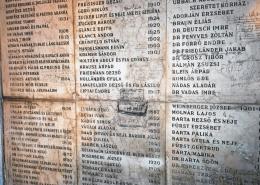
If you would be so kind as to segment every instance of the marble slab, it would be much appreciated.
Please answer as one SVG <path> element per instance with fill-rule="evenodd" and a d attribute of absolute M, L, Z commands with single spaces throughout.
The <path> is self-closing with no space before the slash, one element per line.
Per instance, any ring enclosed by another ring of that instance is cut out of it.
<path fill-rule="evenodd" d="M 202 104 L 188 103 L 184 104 L 168 103 L 167 107 L 166 144 L 167 166 L 167 184 L 177 184 L 188 185 L 193 184 L 198 185 L 221 184 L 232 184 L 255 185 L 260 183 L 259 175 L 260 143 L 259 139 L 260 135 L 260 105 L 242 105 L 220 104 Z"/>
<path fill-rule="evenodd" d="M 168 56 L 167 79 L 167 101 L 182 102 L 239 103 L 250 103 L 259 104 L 260 96 L 260 31 L 260 0 L 230 1 L 221 0 L 211 1 L 201 1 L 197 0 L 191 1 L 167 0 L 167 28 L 168 48 L 167 52 Z"/>
<path fill-rule="evenodd" d="M 92 101 L 82 101 L 77 103 L 78 139 L 78 165 L 79 185 L 90 184 L 95 185 L 118 184 L 147 185 L 165 185 L 165 149 L 164 104 L 156 103 L 148 103 L 144 105 L 136 104 L 128 102 L 128 108 L 121 111 L 120 102 Z M 145 106 L 145 113 L 142 108 L 137 109 L 140 106 Z"/>
<path fill-rule="evenodd" d="M 0 1 L 1 13 L 1 33 L 3 80 L 3 88 L 4 96 L 11 97 L 34 98 L 43 98 L 48 99 L 55 98 L 72 99 L 75 95 L 74 53 L 73 28 L 72 0 L 60 1 L 42 1 L 25 0 L 21 1 Z"/>
<path fill-rule="evenodd" d="M 76 154 L 76 129 L 75 108 L 75 104 L 66 102 L 27 101 L 12 101 L 4 100 L 4 116 L 5 155 L 5 167 L 6 185 L 32 185 L 36 184 L 41 185 L 45 184 L 54 185 L 75 185 L 77 181 Z"/>
<path fill-rule="evenodd" d="M 75 1 L 75 23 L 74 25 L 76 33 L 75 38 L 76 73 L 77 93 L 81 99 L 98 100 L 118 100 L 120 97 L 121 90 L 127 89 L 132 90 L 142 90 L 146 100 L 165 100 L 165 82 L 166 42 L 166 1 L 157 0 L 152 2 L 139 0 L 125 1 L 120 0 L 112 1 Z"/>

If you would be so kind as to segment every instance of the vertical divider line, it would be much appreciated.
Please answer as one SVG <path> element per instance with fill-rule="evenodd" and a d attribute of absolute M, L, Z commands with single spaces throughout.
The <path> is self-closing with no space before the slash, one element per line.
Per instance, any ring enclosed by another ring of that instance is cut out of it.
<path fill-rule="evenodd" d="M 76 5 L 78 0 L 71 0 L 72 4 L 72 28 L 73 36 L 72 34 L 73 42 L 73 54 L 74 72 L 74 94 L 73 98 L 75 115 L 75 124 L 76 128 L 75 132 L 76 132 L 75 146 L 76 152 L 75 151 L 76 157 L 76 185 L 80 184 L 79 183 L 79 169 L 78 160 L 79 162 L 78 155 L 78 131 L 77 106 L 78 99 L 77 90 L 77 78 L 76 71 L 77 73 L 76 66 L 77 68 L 76 61 L 76 28 L 75 24 L 76 20 L 76 13 L 75 15 L 76 9 Z"/>
<path fill-rule="evenodd" d="M 165 159 L 165 183 L 166 185 L 168 184 L 167 179 L 168 179 L 167 168 L 167 111 L 168 113 L 167 108 L 167 93 L 168 75 L 168 23 L 168 0 L 165 0 L 166 2 L 165 17 L 166 15 L 165 22 L 165 28 L 166 42 L 165 60 L 166 72 L 165 70 L 166 75 L 165 83 L 165 92 L 164 103 L 165 111 L 164 109 L 165 115 L 164 122 L 165 126 L 164 124 L 165 141 L 164 145 L 165 149 L 165 155 L 164 153 Z"/>
<path fill-rule="evenodd" d="M 5 145 L 4 140 L 5 142 L 4 135 L 4 107 L 3 90 L 3 76 L 2 70 L 3 72 L 2 65 L 2 61 L 3 63 L 2 56 L 2 38 L 2 31 L 0 28 L 0 74 L 1 72 L 0 77 L 0 94 L 1 100 L 0 98 L 1 107 L 0 114 L 1 116 L 0 121 L 2 124 L 0 126 L 0 143 L 2 147 L 0 150 L 0 151 L 2 154 L 1 158 L 0 159 L 1 160 L 0 163 L 2 173 L 0 173 L 2 175 L 2 179 L 0 181 L 0 185 L 4 185 L 5 183 L 5 170 L 6 172 L 5 163 Z M 3 3 L 1 6 L 0 7 L 2 7 Z M 5 18 L 4 16 L 3 20 Z"/>
<path fill-rule="evenodd" d="M 4 185 L 5 183 L 6 178 L 5 174 L 6 170 L 5 163 L 5 144 L 4 140 L 5 142 L 4 134 L 5 136 L 4 127 L 4 101 L 2 96 L 1 99 L 1 108 L 0 113 L 1 117 L 1 121 L 0 121 L 2 124 L 0 125 L 1 133 L 0 143 L 2 147 L 1 150 L 2 155 L 1 156 L 0 161 L 1 159 L 0 165 L 1 163 L 1 168 L 0 170 L 3 172 L 1 173 L 2 179 L 0 181 L 0 185 Z M 4 86 L 1 86 L 1 90 L 2 88 Z M 1 80 L 2 82 L 2 77 Z"/>

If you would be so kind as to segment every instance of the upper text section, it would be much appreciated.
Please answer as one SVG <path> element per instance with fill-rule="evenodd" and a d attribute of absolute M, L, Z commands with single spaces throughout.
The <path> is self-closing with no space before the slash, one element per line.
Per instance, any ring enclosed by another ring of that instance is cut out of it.
<path fill-rule="evenodd" d="M 75 90 L 74 67 L 73 55 L 74 51 L 73 46 L 73 28 L 72 5 L 72 0 L 65 1 L 53 0 L 44 1 L 26 0 L 17 0 L 15 1 L 1 1 L 1 26 L 1 36 L 2 58 L 3 78 L 3 84 L 4 96 L 22 97 L 31 98 L 72 98 Z"/>

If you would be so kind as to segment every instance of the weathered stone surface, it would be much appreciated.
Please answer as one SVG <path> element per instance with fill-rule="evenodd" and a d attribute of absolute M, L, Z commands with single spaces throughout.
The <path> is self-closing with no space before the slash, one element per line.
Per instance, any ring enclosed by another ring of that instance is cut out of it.
<path fill-rule="evenodd" d="M 188 185 L 193 184 L 197 185 L 220 184 L 234 184 L 253 185 L 260 183 L 259 174 L 259 153 L 260 149 L 259 144 L 260 105 L 240 105 L 218 104 L 172 104 L 167 106 L 166 144 L 167 164 L 167 184 L 179 184 Z"/>
<path fill-rule="evenodd" d="M 134 106 L 129 101 L 128 112 L 121 112 L 119 105 L 122 102 L 90 101 L 82 101 L 77 103 L 78 137 L 78 166 L 79 184 L 96 184 L 100 185 L 111 184 L 118 184 L 149 185 L 156 184 L 165 185 L 165 165 L 164 110 L 164 104 L 156 103 L 150 103 L 140 106 L 146 106 L 144 114 L 142 108 L 133 112 Z"/>
<path fill-rule="evenodd" d="M 4 123 L 5 149 L 6 185 L 25 185 L 41 184 L 62 185 L 66 184 L 75 185 L 77 180 L 76 159 L 76 131 L 75 108 L 75 103 L 28 101 L 11 101 L 5 100 L 4 105 Z"/>
<path fill-rule="evenodd" d="M 3 88 L 4 96 L 31 98 L 73 98 L 75 90 L 74 67 L 74 54 L 73 31 L 72 0 L 64 1 L 44 1 L 24 0 L 22 1 L 0 1 L 1 17 L 1 31 L 2 55 L 3 79 Z"/>
<path fill-rule="evenodd" d="M 260 19 L 260 0 L 231 1 L 218 0 L 214 1 L 173 1 L 167 0 L 167 6 L 168 50 L 168 69 L 167 100 L 177 102 L 201 102 L 224 103 L 254 103 L 258 104 L 260 99 L 260 55 L 259 51 L 260 47 L 259 39 L 260 27 L 259 29 Z"/>
<path fill-rule="evenodd" d="M 260 29 L 260 0 L 235 1 L 217 0 L 124 0 L 24 0 L 8 1 L 0 1 L 1 27 L 1 45 L 3 74 L 5 150 L 6 174 L 6 184 L 11 185 L 33 184 L 44 185 L 82 184 L 87 185 L 123 184 L 132 185 L 157 185 L 174 184 L 189 185 L 228 184 L 259 185 L 259 145 L 260 61 L 259 43 Z M 0 185 L 1 183 L 1 162 L 0 164 Z"/>
<path fill-rule="evenodd" d="M 150 100 L 165 100 L 165 84 L 166 38 L 166 5 L 166 1 L 157 0 L 152 2 L 135 0 L 133 1 L 78 1 L 75 1 L 75 22 L 74 26 L 76 31 L 75 40 L 76 70 L 77 92 L 81 98 L 86 99 L 119 100 L 121 89 L 142 89 L 145 99 Z"/>

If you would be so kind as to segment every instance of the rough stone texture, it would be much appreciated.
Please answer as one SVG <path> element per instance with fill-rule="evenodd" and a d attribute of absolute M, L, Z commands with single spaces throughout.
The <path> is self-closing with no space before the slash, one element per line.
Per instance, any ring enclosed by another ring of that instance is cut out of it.
<path fill-rule="evenodd" d="M 168 1 L 167 15 L 168 40 L 169 44 L 168 51 L 169 59 L 167 93 L 167 100 L 177 102 L 197 102 L 226 103 L 254 103 L 258 104 L 260 99 L 260 79 L 260 53 L 258 52 L 260 47 L 259 38 L 260 29 L 259 26 L 260 22 L 259 12 L 260 0 L 232 1 L 216 0 L 218 1 L 194 1 L 183 1 L 184 3 L 175 3 L 178 1 Z"/>
<path fill-rule="evenodd" d="M 6 172 L 6 185 L 33 184 L 68 184 L 72 185 L 76 184 L 77 177 L 76 162 L 76 131 L 75 108 L 75 103 L 59 102 L 31 101 L 10 101 L 6 100 L 4 103 L 4 124 Z"/>
<path fill-rule="evenodd" d="M 1 1 L 1 25 L 6 25 L 1 27 L 2 58 L 3 76 L 3 95 L 7 97 L 40 98 L 46 98 L 51 99 L 60 98 L 69 99 L 73 98 L 75 94 L 74 65 L 73 24 L 72 7 L 72 0 L 66 1 L 62 3 L 58 1 L 42 1 L 24 0 L 16 2 L 7 2 Z"/>
<path fill-rule="evenodd" d="M 188 104 L 168 104 L 166 133 L 167 175 L 167 180 L 168 184 L 238 184 L 248 185 L 247 184 L 260 184 L 259 173 L 259 140 L 260 106 L 249 105 L 209 104 Z"/>
<path fill-rule="evenodd" d="M 145 104 L 145 113 L 142 108 L 137 111 L 120 112 L 120 102 L 90 101 L 82 101 L 77 103 L 78 135 L 78 152 L 79 184 L 97 184 L 101 185 L 110 184 L 118 184 L 149 185 L 156 184 L 165 185 L 165 147 L 164 104 L 156 103 L 151 103 Z M 127 102 L 129 106 L 135 108 L 131 102 Z"/>
<path fill-rule="evenodd" d="M 129 1 L 108 1 L 109 3 L 102 4 L 106 1 L 94 1 L 88 2 L 80 1 L 75 1 L 75 29 L 76 31 L 75 44 L 77 92 L 81 98 L 88 99 L 94 99 L 117 100 L 120 98 L 120 93 L 121 89 L 142 89 L 146 100 L 165 100 L 165 78 L 166 73 L 165 69 L 166 49 L 166 19 L 165 15 L 166 11 L 165 1 L 153 1 L 161 3 L 155 7 L 148 1 L 141 1 L 137 0 Z"/>
<path fill-rule="evenodd" d="M 259 0 L 232 1 L 220 0 L 205 1 L 201 0 L 90 0 L 70 0 L 66 1 L 52 0 L 0 1 L 1 23 L 1 42 L 4 102 L 4 117 L 6 184 L 11 185 L 35 184 L 42 185 L 86 184 L 97 185 L 122 183 L 129 185 L 155 185 L 174 184 L 189 185 L 228 184 L 259 185 L 259 140 L 260 60 L 259 47 L 260 23 Z M 62 149 L 41 148 L 41 145 L 67 147 Z"/>

